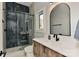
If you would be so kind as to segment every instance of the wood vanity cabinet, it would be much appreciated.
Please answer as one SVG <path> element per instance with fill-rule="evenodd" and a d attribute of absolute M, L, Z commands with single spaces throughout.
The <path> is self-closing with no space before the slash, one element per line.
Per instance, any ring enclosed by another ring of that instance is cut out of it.
<path fill-rule="evenodd" d="M 39 48 L 40 50 L 40 55 L 38 56 L 43 57 L 47 57 L 48 55 L 48 48 L 40 44 Z"/>
<path fill-rule="evenodd" d="M 35 41 L 33 41 L 33 50 L 34 56 L 39 57 L 65 57 L 65 56 L 53 50 L 52 50 L 49 48 Z"/>
<path fill-rule="evenodd" d="M 65 57 L 65 56 L 53 50 L 49 49 L 48 50 L 48 57 Z"/>
<path fill-rule="evenodd" d="M 36 42 L 33 42 L 33 52 L 35 56 L 39 56 L 40 51 L 39 46 L 40 44 Z"/>

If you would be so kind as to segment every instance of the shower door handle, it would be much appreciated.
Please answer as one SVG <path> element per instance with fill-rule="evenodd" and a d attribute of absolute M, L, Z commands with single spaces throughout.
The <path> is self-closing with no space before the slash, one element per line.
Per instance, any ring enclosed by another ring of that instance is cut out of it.
<path fill-rule="evenodd" d="M 6 30 L 8 29 L 4 29 L 4 32 L 8 31 Z"/>

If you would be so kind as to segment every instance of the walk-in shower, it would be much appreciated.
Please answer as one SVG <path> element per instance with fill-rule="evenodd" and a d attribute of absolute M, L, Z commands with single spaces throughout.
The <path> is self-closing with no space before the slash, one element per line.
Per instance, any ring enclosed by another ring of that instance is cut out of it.
<path fill-rule="evenodd" d="M 6 15 L 6 48 L 10 48 L 18 46 L 22 46 L 28 44 L 32 44 L 33 32 L 33 15 L 29 14 L 29 13 L 28 9 L 29 11 L 28 7 L 23 6 L 16 3 L 6 3 L 6 9 L 7 7 L 6 12 L 7 10 Z M 26 10 L 23 10 L 24 9 Z"/>
<path fill-rule="evenodd" d="M 33 19 L 33 16 L 29 15 L 28 13 L 20 12 L 8 12 L 7 19 L 7 31 L 6 36 L 7 34 L 6 46 L 7 48 L 19 46 L 27 44 L 31 44 L 31 40 L 30 42 L 31 38 L 29 37 L 33 37 L 30 35 L 32 35 L 32 31 L 33 21 L 32 23 Z"/>

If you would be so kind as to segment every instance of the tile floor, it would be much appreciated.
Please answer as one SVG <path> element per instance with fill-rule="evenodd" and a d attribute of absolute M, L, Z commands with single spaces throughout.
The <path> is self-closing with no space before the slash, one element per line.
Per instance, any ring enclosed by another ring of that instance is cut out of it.
<path fill-rule="evenodd" d="M 24 48 L 25 54 L 27 57 L 34 57 L 33 52 L 33 46 L 29 46 Z"/>
<path fill-rule="evenodd" d="M 18 47 L 6 49 L 6 53 L 7 51 L 6 56 L 7 57 L 34 57 L 33 52 L 33 46 L 31 44 L 30 46 L 22 47 Z"/>

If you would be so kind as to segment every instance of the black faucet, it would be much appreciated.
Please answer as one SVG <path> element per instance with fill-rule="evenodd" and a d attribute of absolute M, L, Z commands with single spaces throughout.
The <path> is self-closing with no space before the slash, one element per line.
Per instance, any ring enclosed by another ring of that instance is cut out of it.
<path fill-rule="evenodd" d="M 59 41 L 58 35 L 56 34 L 55 33 L 53 37 L 56 38 L 56 41 Z"/>

